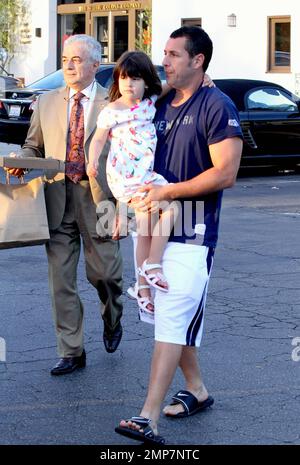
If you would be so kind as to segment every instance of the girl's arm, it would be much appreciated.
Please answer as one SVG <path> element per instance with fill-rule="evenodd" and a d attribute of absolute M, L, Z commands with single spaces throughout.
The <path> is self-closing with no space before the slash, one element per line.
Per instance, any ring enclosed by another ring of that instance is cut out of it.
<path fill-rule="evenodd" d="M 91 177 L 96 177 L 98 174 L 99 158 L 101 154 L 108 137 L 109 129 L 97 128 L 95 133 L 90 144 L 89 150 L 88 159 L 87 175 Z"/>
<path fill-rule="evenodd" d="M 204 75 L 203 82 L 203 87 L 207 86 L 210 87 L 215 87 L 215 85 L 213 81 L 209 75 L 205 73 Z M 167 83 L 163 83 L 162 86 L 162 91 L 158 98 L 159 99 L 163 98 L 172 88 Z"/>

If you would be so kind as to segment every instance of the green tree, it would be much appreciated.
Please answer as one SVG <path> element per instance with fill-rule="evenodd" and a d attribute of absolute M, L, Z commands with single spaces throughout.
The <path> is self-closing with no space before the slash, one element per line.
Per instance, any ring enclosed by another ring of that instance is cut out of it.
<path fill-rule="evenodd" d="M 18 48 L 19 44 L 19 34 L 21 19 L 26 13 L 26 6 L 24 0 L 0 0 L 0 68 L 7 73 L 6 69 Z"/>
<path fill-rule="evenodd" d="M 146 9 L 138 12 L 138 17 L 137 26 L 137 30 L 136 49 L 144 52 L 151 57 L 152 43 L 152 13 L 151 9 Z"/>

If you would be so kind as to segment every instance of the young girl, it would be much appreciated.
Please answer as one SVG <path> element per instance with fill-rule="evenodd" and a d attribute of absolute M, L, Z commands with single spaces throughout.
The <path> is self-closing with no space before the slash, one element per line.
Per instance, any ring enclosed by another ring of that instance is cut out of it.
<path fill-rule="evenodd" d="M 112 193 L 119 202 L 124 202 L 131 207 L 142 198 L 143 194 L 137 189 L 149 183 L 163 185 L 168 183 L 161 175 L 153 171 L 154 155 L 156 144 L 156 131 L 152 122 L 155 112 L 155 103 L 158 97 L 162 95 L 162 86 L 154 66 L 149 58 L 145 53 L 137 51 L 123 53 L 117 63 L 113 73 L 113 83 L 110 90 L 110 103 L 100 112 L 97 123 L 97 129 L 90 145 L 87 174 L 92 177 L 97 175 L 99 157 L 108 138 L 112 141 L 107 161 L 107 180 Z M 135 210 L 137 226 L 137 239 L 136 260 L 138 268 L 138 282 L 135 290 L 140 312 L 153 314 L 154 306 L 151 297 L 150 286 L 164 292 L 168 292 L 168 283 L 162 272 L 161 259 L 176 217 L 176 206 L 167 206 L 160 213 L 158 221 L 151 226 L 151 214 Z M 170 89 L 165 85 L 164 94 Z"/>

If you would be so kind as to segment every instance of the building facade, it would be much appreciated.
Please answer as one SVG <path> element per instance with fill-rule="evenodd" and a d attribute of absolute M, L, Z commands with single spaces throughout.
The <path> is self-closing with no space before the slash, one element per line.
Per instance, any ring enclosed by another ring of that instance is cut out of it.
<path fill-rule="evenodd" d="M 10 65 L 9 71 L 17 77 L 23 77 L 26 85 L 55 70 L 61 66 L 61 53 L 64 42 L 69 35 L 84 33 L 94 36 L 102 44 L 102 62 L 114 62 L 126 50 L 133 50 L 137 47 L 144 47 L 146 38 L 142 34 L 148 28 L 147 12 L 151 11 L 151 0 L 127 1 L 65 0 L 23 0 L 28 4 L 26 18 L 21 25 L 21 30 L 25 31 L 21 40 L 19 51 Z"/>
<path fill-rule="evenodd" d="M 172 31 L 184 24 L 199 24 L 207 31 L 214 43 L 214 51 L 212 60 L 208 71 L 212 78 L 242 78 L 261 79 L 278 83 L 300 96 L 300 15 L 299 0 L 252 0 L 250 4 L 236 0 L 216 0 L 212 3 L 195 0 L 152 0 L 152 57 L 155 63 L 160 63 L 163 57 L 163 45 Z"/>
<path fill-rule="evenodd" d="M 208 32 L 214 43 L 214 52 L 209 71 L 213 78 L 243 78 L 262 79 L 276 82 L 300 95 L 300 55 L 298 49 L 300 42 L 300 15 L 299 0 L 252 0 L 251 8 L 239 0 L 215 0 L 212 4 L 198 0 L 151 0 L 129 1 L 63 0 L 25 0 L 28 4 L 28 15 L 24 28 L 27 32 L 24 43 L 20 45 L 20 51 L 11 64 L 10 71 L 18 77 L 24 77 L 27 84 L 51 72 L 60 67 L 61 52 L 64 41 L 68 36 L 78 33 L 88 33 L 101 42 L 103 53 L 103 62 L 115 62 L 123 51 L 148 46 L 154 63 L 159 64 L 163 58 L 163 48 L 170 32 L 184 24 L 200 25 Z M 152 36 L 144 36 L 152 22 Z"/>
<path fill-rule="evenodd" d="M 98 1 L 88 0 L 84 1 L 58 0 L 57 12 L 58 16 L 57 20 L 58 30 L 58 46 L 57 55 L 59 60 L 64 40 L 72 34 L 85 33 L 93 36 L 102 44 L 102 62 L 115 62 L 124 51 L 129 50 L 134 50 L 140 37 L 140 32 L 144 26 L 144 13 L 146 9 L 151 10 L 151 0 L 129 1 Z"/>
<path fill-rule="evenodd" d="M 54 71 L 57 65 L 57 55 L 56 51 L 57 37 L 57 0 L 24 0 L 25 12 L 19 20 L 20 24 L 20 33 L 18 51 L 9 66 L 9 72 L 14 74 L 17 77 L 22 77 L 26 85 Z"/>

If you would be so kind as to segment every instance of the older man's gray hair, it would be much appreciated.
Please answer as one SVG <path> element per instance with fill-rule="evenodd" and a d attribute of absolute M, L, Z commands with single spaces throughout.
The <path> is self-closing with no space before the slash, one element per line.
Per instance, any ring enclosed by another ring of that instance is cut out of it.
<path fill-rule="evenodd" d="M 80 43 L 85 44 L 86 47 L 89 53 L 91 61 L 99 62 L 100 64 L 101 60 L 101 45 L 94 37 L 84 34 L 78 34 L 76 35 L 70 36 L 69 38 L 65 40 L 64 45 L 70 45 L 76 42 L 76 43 Z"/>

